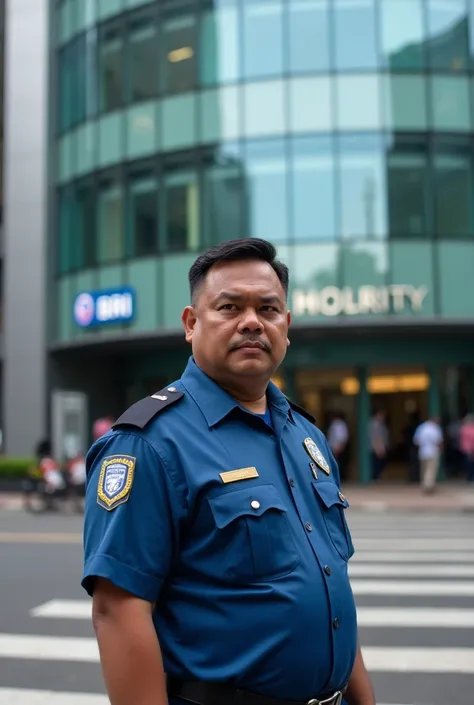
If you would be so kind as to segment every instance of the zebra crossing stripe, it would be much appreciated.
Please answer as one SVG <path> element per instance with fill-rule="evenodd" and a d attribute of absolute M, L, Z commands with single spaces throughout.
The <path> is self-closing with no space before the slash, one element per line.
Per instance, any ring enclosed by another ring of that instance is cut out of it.
<path fill-rule="evenodd" d="M 367 564 L 359 562 L 349 566 L 349 573 L 351 577 L 398 577 L 401 573 L 405 577 L 416 577 L 423 578 L 427 577 L 442 578 L 446 577 L 463 578 L 474 577 L 474 565 L 441 565 L 433 564 L 411 565 L 407 566 L 398 564 Z"/>
<path fill-rule="evenodd" d="M 432 608 L 410 607 L 359 607 L 357 610 L 359 627 L 398 627 L 413 628 L 417 627 L 440 628 L 474 628 L 474 609 L 464 608 Z M 91 602 L 87 600 L 52 600 L 30 610 L 30 615 L 36 618 L 72 619 L 91 620 Z"/>
<path fill-rule="evenodd" d="M 425 552 L 409 551 L 359 551 L 356 544 L 356 551 L 350 562 L 350 565 L 361 562 L 370 563 L 391 563 L 396 562 L 405 564 L 408 563 L 433 563 L 435 560 L 443 564 L 474 563 L 474 549 L 472 552 L 440 551 L 435 554 Z"/>
<path fill-rule="evenodd" d="M 419 550 L 426 551 L 453 550 L 465 550 L 474 551 L 474 538 L 418 538 L 414 537 L 400 538 L 400 537 L 387 539 L 383 538 L 358 538 L 353 536 L 356 548 L 363 549 L 376 549 L 384 551 L 393 549 L 403 551 Z"/>
<path fill-rule="evenodd" d="M 426 648 L 380 647 L 362 647 L 363 658 L 369 671 L 375 671 L 425 673 L 447 673 L 474 674 L 474 648 Z M 99 663 L 99 653 L 95 638 L 50 637 L 34 635 L 0 634 L 0 657 L 32 659 L 52 661 L 67 661 Z"/>
<path fill-rule="evenodd" d="M 107 696 L 98 694 L 79 693 L 69 692 L 59 692 L 42 690 L 22 689 L 0 688 L 0 705 L 111 705 Z"/>
<path fill-rule="evenodd" d="M 432 596 L 474 596 L 474 581 L 432 581 L 374 580 L 360 580 L 356 579 L 350 581 L 354 595 L 370 595 L 411 596 L 415 595 Z"/>
<path fill-rule="evenodd" d="M 0 688 L 0 705 L 111 705 L 108 697 L 104 695 L 94 694 L 80 693 L 25 689 Z"/>

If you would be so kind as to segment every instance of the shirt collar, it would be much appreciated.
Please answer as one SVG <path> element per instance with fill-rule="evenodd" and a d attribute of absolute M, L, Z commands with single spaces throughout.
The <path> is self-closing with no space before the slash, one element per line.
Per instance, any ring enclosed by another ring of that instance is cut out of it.
<path fill-rule="evenodd" d="M 217 424 L 236 408 L 241 408 L 236 400 L 198 367 L 192 355 L 181 378 L 182 383 L 186 390 L 198 405 L 210 427 Z M 293 421 L 293 417 L 290 406 L 286 398 L 273 382 L 270 382 L 267 388 L 267 400 L 270 407 L 284 413 Z"/>

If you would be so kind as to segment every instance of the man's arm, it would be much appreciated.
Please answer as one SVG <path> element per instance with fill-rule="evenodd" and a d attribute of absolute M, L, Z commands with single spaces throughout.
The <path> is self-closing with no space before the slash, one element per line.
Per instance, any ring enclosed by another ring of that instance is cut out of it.
<path fill-rule="evenodd" d="M 364 663 L 359 644 L 353 670 L 349 680 L 346 693 L 344 694 L 344 698 L 348 705 L 376 705 L 375 696 L 369 676 Z"/>
<path fill-rule="evenodd" d="M 160 647 L 152 619 L 153 604 L 133 596 L 103 579 L 97 579 L 94 586 L 93 601 L 93 622 L 99 647 L 102 670 L 111 705 L 167 705 L 166 683 Z"/>

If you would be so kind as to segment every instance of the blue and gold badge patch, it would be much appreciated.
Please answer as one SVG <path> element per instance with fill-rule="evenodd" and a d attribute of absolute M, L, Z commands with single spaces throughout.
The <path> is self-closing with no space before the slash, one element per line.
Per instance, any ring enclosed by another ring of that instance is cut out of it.
<path fill-rule="evenodd" d="M 135 457 L 123 455 L 118 455 L 105 458 L 102 464 L 98 485 L 97 501 L 100 506 L 109 511 L 128 500 L 131 491 L 134 475 L 136 461 Z"/>
<path fill-rule="evenodd" d="M 314 441 L 310 438 L 306 438 L 303 442 L 305 448 L 307 452 L 314 462 L 328 475 L 330 474 L 330 467 L 326 459 L 323 455 Z"/>

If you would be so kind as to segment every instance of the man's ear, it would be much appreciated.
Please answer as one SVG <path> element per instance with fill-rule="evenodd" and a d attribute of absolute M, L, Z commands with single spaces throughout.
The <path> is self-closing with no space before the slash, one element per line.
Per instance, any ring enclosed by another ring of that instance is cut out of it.
<path fill-rule="evenodd" d="M 196 315 L 195 310 L 193 306 L 187 306 L 183 311 L 181 318 L 182 322 L 185 332 L 185 339 L 189 344 L 192 340 L 193 335 L 196 322 Z"/>

